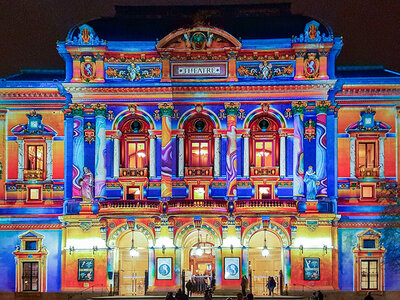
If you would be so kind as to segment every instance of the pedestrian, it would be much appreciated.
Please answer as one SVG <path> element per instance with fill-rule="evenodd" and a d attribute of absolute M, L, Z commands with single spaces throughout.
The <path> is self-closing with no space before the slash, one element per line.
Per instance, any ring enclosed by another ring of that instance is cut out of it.
<path fill-rule="evenodd" d="M 237 293 L 236 300 L 243 300 L 243 296 L 242 293 Z"/>
<path fill-rule="evenodd" d="M 192 294 L 192 291 L 193 285 L 190 279 L 186 284 L 185 286 L 187 290 L 187 294 L 189 298 Z"/>
<path fill-rule="evenodd" d="M 166 296 L 165 300 L 175 300 L 175 299 L 172 292 L 168 292 Z"/>
<path fill-rule="evenodd" d="M 324 296 L 320 290 L 317 292 L 317 296 L 318 300 L 323 300 Z"/>
<path fill-rule="evenodd" d="M 176 291 L 175 299 L 178 300 L 184 300 L 184 295 L 181 289 L 179 288 L 177 292 Z"/>
<path fill-rule="evenodd" d="M 310 300 L 318 300 L 317 294 L 318 293 L 314 291 L 311 297 L 310 296 Z"/>
<path fill-rule="evenodd" d="M 242 278 L 241 283 L 242 295 L 245 296 L 246 296 L 246 292 L 248 285 L 248 280 L 245 274 Z"/>
<path fill-rule="evenodd" d="M 211 282 L 211 288 L 212 292 L 214 292 L 216 287 L 216 282 L 215 275 L 213 274 Z"/>
<path fill-rule="evenodd" d="M 365 300 L 374 300 L 373 295 L 372 297 L 371 292 L 367 292 L 367 294 L 364 299 Z"/>
<path fill-rule="evenodd" d="M 204 300 L 212 300 L 212 295 L 209 289 L 206 289 L 205 293 L 204 294 Z"/>
<path fill-rule="evenodd" d="M 272 294 L 273 296 L 274 288 L 276 287 L 276 283 L 273 277 L 271 275 L 268 279 L 267 285 L 269 292 L 270 297 Z"/>
<path fill-rule="evenodd" d="M 247 294 L 247 298 L 245 299 L 250 300 L 254 300 L 254 295 L 252 293 L 248 293 L 250 294 Z"/>

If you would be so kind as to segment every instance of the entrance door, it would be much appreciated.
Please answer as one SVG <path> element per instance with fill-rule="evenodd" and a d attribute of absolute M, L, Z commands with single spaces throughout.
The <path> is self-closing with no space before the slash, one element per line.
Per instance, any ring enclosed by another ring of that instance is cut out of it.
<path fill-rule="evenodd" d="M 279 285 L 280 287 L 280 270 L 282 270 L 282 244 L 279 238 L 271 232 L 267 231 L 265 235 L 266 239 L 266 245 L 269 252 L 268 256 L 263 256 L 262 251 L 264 247 L 264 231 L 258 231 L 250 238 L 249 245 L 249 268 L 252 274 L 252 293 L 257 296 L 268 295 L 269 293 L 267 286 L 269 276 L 272 276 L 276 282 L 276 286 L 274 290 L 274 295 L 280 294 Z"/>
<path fill-rule="evenodd" d="M 119 248 L 119 295 L 126 296 L 136 295 L 140 296 L 145 294 L 146 283 L 145 280 L 146 276 L 145 275 L 148 269 L 148 242 L 146 238 L 142 233 L 135 231 L 134 234 L 134 249 L 139 252 L 137 256 L 131 256 L 130 251 L 132 247 L 132 232 L 129 231 L 121 237 L 118 244 Z"/>
<path fill-rule="evenodd" d="M 182 263 L 183 268 L 185 271 L 185 281 L 191 280 L 193 284 L 193 293 L 203 293 L 206 288 L 211 285 L 212 276 L 215 274 L 215 252 L 214 248 L 215 242 L 213 237 L 207 232 L 203 230 L 193 230 L 185 239 L 182 245 L 183 252 Z"/>

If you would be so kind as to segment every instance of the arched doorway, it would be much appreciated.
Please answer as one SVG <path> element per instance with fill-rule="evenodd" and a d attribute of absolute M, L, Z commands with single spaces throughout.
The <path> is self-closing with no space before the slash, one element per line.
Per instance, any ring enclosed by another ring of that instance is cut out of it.
<path fill-rule="evenodd" d="M 264 295 L 268 295 L 268 291 L 267 284 L 269 276 L 273 276 L 276 282 L 276 287 L 274 291 L 275 294 L 279 294 L 280 281 L 282 280 L 281 275 L 283 269 L 282 252 L 282 241 L 277 235 L 269 231 L 259 230 L 252 235 L 249 241 L 249 269 L 252 278 L 251 283 L 252 293 L 259 296 Z M 267 256 L 263 256 L 264 244 L 264 236 L 266 241 L 266 245 L 269 252 Z"/>
<path fill-rule="evenodd" d="M 212 276 L 215 275 L 215 239 L 209 232 L 203 229 L 193 229 L 184 239 L 182 243 L 182 248 L 183 252 L 182 261 L 183 270 L 185 270 L 185 283 L 190 279 L 193 283 L 193 291 L 199 293 L 203 293 L 207 286 L 211 285 Z"/>
<path fill-rule="evenodd" d="M 119 295 L 123 296 L 138 295 L 144 295 L 146 287 L 145 285 L 146 279 L 146 274 L 148 270 L 148 241 L 145 235 L 140 232 L 127 230 L 125 234 L 121 236 L 118 242 L 119 258 Z M 133 233 L 134 249 L 137 251 L 134 257 L 131 255 L 132 243 L 132 235 Z"/>

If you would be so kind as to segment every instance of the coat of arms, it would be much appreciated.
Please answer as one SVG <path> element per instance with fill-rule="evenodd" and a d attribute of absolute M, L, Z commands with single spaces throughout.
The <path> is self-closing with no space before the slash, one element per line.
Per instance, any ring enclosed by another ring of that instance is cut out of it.
<path fill-rule="evenodd" d="M 304 74 L 306 78 L 314 78 L 318 77 L 319 73 L 319 61 L 315 53 L 309 53 L 307 58 L 304 61 Z"/>
<path fill-rule="evenodd" d="M 81 73 L 82 79 L 86 80 L 87 81 L 93 80 L 95 77 L 96 64 L 92 61 L 92 57 L 88 56 L 85 56 L 83 62 L 81 62 Z"/>

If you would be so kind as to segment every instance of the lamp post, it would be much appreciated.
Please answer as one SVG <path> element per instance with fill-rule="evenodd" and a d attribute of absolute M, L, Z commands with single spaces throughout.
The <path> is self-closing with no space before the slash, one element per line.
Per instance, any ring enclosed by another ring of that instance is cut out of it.
<path fill-rule="evenodd" d="M 195 250 L 196 257 L 197 256 L 202 256 L 204 252 L 205 251 L 201 248 L 200 243 L 200 229 L 198 229 L 198 241 L 197 246 Z"/>
<path fill-rule="evenodd" d="M 267 257 L 269 255 L 269 251 L 266 245 L 266 228 L 264 228 L 264 245 L 263 249 L 261 253 L 263 257 Z"/>
<path fill-rule="evenodd" d="M 131 248 L 129 252 L 130 256 L 133 257 L 138 257 L 139 255 L 139 251 L 136 250 L 134 246 L 134 228 L 133 226 L 132 231 L 131 247 Z"/>

